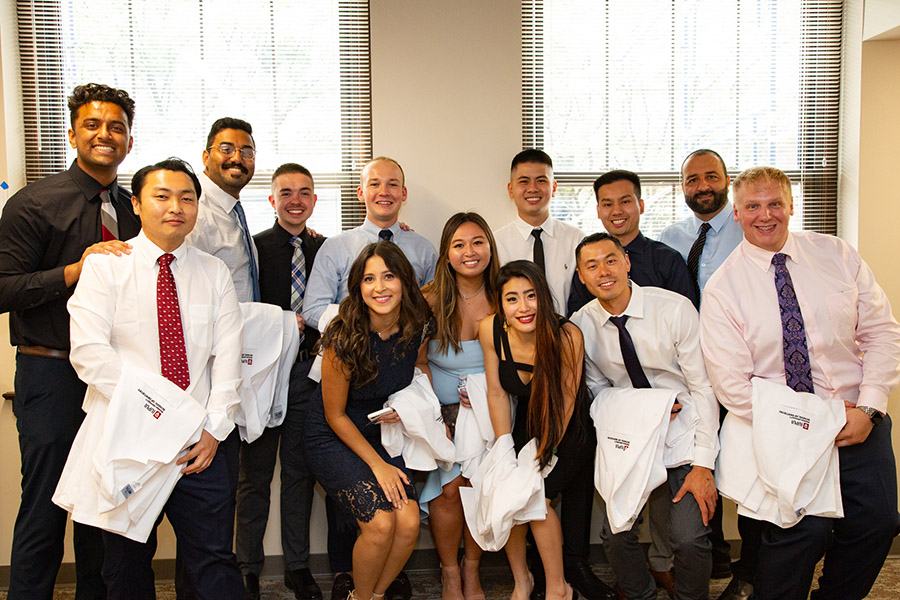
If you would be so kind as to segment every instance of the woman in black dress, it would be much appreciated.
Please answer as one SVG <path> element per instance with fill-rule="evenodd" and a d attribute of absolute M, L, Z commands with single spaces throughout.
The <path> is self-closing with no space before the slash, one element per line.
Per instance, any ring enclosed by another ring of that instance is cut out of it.
<path fill-rule="evenodd" d="M 544 520 L 529 523 L 544 567 L 547 599 L 572 599 L 574 592 L 564 579 L 560 520 L 549 504 L 585 465 L 585 461 L 593 461 L 593 442 L 583 370 L 584 343 L 580 330 L 573 324 L 555 314 L 551 295 L 544 276 L 532 261 L 512 261 L 502 268 L 497 281 L 499 313 L 480 322 L 479 338 L 483 347 L 490 417 L 496 437 L 511 433 L 517 453 L 533 438 L 537 441 L 539 467 L 544 468 L 555 454 L 558 463 L 544 480 L 548 514 Z M 513 527 L 505 548 L 515 581 L 512 600 L 528 600 L 534 584 L 526 562 L 526 524 Z M 509 393 L 517 398 L 514 422 L 511 417 Z"/>
<path fill-rule="evenodd" d="M 380 424 L 399 421 L 395 411 L 370 423 L 366 415 L 381 409 L 389 395 L 409 385 L 417 365 L 427 372 L 426 341 L 433 327 L 429 308 L 416 285 L 413 269 L 399 248 L 391 242 L 378 242 L 365 247 L 352 266 L 348 278 L 349 295 L 341 302 L 338 315 L 328 326 L 321 339 L 324 350 L 321 384 L 310 404 L 305 429 L 305 447 L 308 462 L 322 486 L 359 524 L 361 531 L 353 550 L 353 577 L 356 588 L 349 596 L 355 600 L 368 600 L 382 597 L 411 554 L 418 535 L 419 515 L 416 492 L 402 458 L 390 458 L 381 444 Z"/>

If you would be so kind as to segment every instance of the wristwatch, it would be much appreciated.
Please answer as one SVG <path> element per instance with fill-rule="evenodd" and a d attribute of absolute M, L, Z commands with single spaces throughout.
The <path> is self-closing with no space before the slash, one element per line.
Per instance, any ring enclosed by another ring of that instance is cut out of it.
<path fill-rule="evenodd" d="M 882 422 L 884 418 L 884 414 L 877 410 L 871 407 L 865 406 L 856 406 L 857 409 L 861 410 L 868 415 L 874 425 L 878 425 Z"/>

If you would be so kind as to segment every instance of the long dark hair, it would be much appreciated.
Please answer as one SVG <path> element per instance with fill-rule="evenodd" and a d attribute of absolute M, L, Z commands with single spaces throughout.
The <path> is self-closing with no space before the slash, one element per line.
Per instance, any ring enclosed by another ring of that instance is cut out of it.
<path fill-rule="evenodd" d="M 457 230 L 465 223 L 473 223 L 482 229 L 491 250 L 489 263 L 482 274 L 484 285 L 484 293 L 493 311 L 497 312 L 496 293 L 496 282 L 500 267 L 496 244 L 492 233 L 487 223 L 477 212 L 459 212 L 450 217 L 443 228 L 434 280 L 423 288 L 423 292 L 433 294 L 434 300 L 433 312 L 438 326 L 434 337 L 439 341 L 439 352 L 444 353 L 451 347 L 457 352 L 461 351 L 460 336 L 461 315 L 459 314 L 458 289 L 455 271 L 449 263 L 449 255 L 450 245 Z"/>
<path fill-rule="evenodd" d="M 502 307 L 502 290 L 506 283 L 515 278 L 523 278 L 531 283 L 535 292 L 537 302 L 535 352 L 535 360 L 526 425 L 528 434 L 538 440 L 538 459 L 541 469 L 547 465 L 565 433 L 565 404 L 563 400 L 563 344 L 569 344 L 570 356 L 576 356 L 574 342 L 562 327 L 561 319 L 554 311 L 552 297 L 544 275 L 532 261 L 518 260 L 506 264 L 500 270 L 497 281 L 497 303 Z M 570 424 L 576 427 L 584 378 L 582 369 L 582 382 L 577 382 L 575 404 Z"/>
<path fill-rule="evenodd" d="M 406 344 L 420 340 L 425 326 L 430 316 L 430 308 L 418 288 L 414 271 L 408 260 L 396 244 L 384 240 L 366 246 L 351 266 L 348 278 L 348 296 L 340 302 L 338 314 L 329 324 L 320 340 L 323 348 L 333 348 L 337 359 L 341 361 L 349 372 L 351 381 L 355 387 L 360 387 L 374 380 L 377 374 L 377 367 L 371 353 L 369 309 L 362 297 L 360 289 L 367 261 L 374 256 L 382 258 L 386 266 L 402 283 L 402 296 L 398 323 L 402 342 Z"/>

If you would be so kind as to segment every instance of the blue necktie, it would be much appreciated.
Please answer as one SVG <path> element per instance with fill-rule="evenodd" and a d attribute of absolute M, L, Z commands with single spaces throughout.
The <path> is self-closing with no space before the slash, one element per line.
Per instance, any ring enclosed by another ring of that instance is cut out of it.
<path fill-rule="evenodd" d="M 608 318 L 618 329 L 619 342 L 625 366 L 632 384 L 634 388 L 650 388 L 651 386 L 642 368 L 631 336 L 626 327 L 627 315 Z"/>
<path fill-rule="evenodd" d="M 790 274 L 786 266 L 786 254 L 778 253 L 772 257 L 772 263 L 775 269 L 775 284 L 777 292 L 782 324 L 783 342 L 783 358 L 787 385 L 796 391 L 814 393 L 809 355 L 804 323 Z"/>
<path fill-rule="evenodd" d="M 391 242 L 393 237 L 393 232 L 389 229 L 383 229 L 379 231 L 379 238 L 384 241 Z"/>
<path fill-rule="evenodd" d="M 252 288 L 252 301 L 259 302 L 261 299 L 259 284 L 259 279 L 258 268 L 254 254 L 252 240 L 241 203 L 237 201 L 232 211 L 237 217 L 238 222 L 241 228 L 245 244 L 249 259 L 251 284 Z"/>

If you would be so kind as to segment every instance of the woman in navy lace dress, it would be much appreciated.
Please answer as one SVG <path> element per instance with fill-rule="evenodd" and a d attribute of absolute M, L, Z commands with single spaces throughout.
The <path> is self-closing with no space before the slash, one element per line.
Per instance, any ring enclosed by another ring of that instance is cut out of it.
<path fill-rule="evenodd" d="M 350 595 L 353 600 L 368 600 L 382 597 L 411 554 L 418 534 L 419 518 L 416 491 L 401 457 L 390 458 L 381 444 L 380 424 L 399 421 L 395 412 L 370 423 L 366 415 L 381 409 L 389 395 L 409 385 L 417 365 L 427 371 L 426 340 L 430 335 L 432 326 L 429 308 L 417 287 L 413 269 L 399 248 L 389 241 L 367 245 L 352 266 L 348 278 L 349 295 L 341 302 L 338 315 L 328 326 L 321 339 L 324 350 L 321 384 L 310 404 L 305 431 L 305 447 L 308 462 L 322 486 L 359 524 L 361 531 L 353 550 L 353 577 L 356 588 Z"/>

